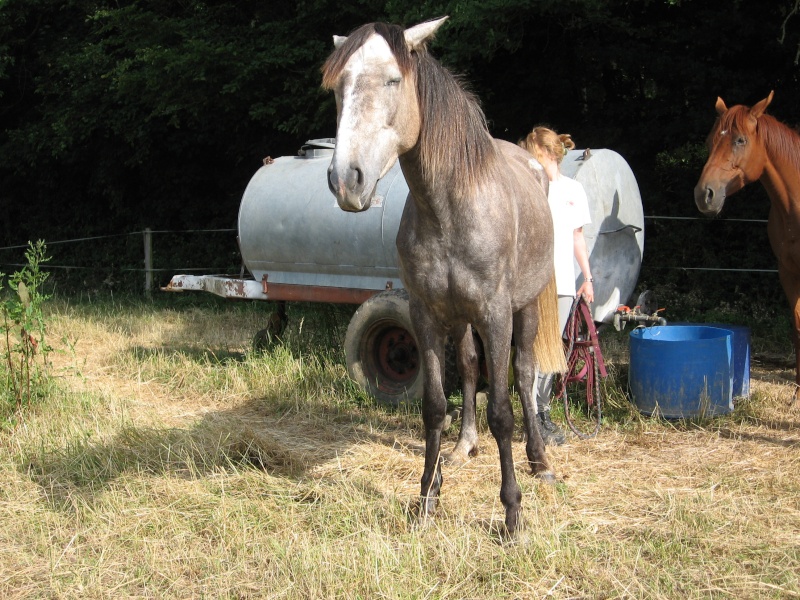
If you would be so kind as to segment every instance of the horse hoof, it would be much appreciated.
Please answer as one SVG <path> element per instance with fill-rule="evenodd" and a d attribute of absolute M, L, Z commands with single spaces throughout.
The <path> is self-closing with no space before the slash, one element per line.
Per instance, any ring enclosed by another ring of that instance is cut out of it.
<path fill-rule="evenodd" d="M 433 519 L 436 511 L 437 501 L 435 498 L 429 498 L 421 497 L 416 505 L 414 512 L 416 518 L 415 526 L 418 528 L 423 529 L 427 527 Z"/>
<path fill-rule="evenodd" d="M 467 463 L 469 459 L 478 455 L 478 444 L 458 443 L 452 452 L 448 453 L 443 453 L 442 457 L 446 463 L 455 466 L 462 466 Z"/>
<path fill-rule="evenodd" d="M 512 518 L 507 518 L 505 525 L 504 539 L 509 542 L 513 542 L 516 538 L 519 526 L 519 515 L 517 515 Z"/>
<path fill-rule="evenodd" d="M 544 483 L 551 485 L 555 485 L 556 481 L 556 477 L 552 471 L 544 471 L 535 474 L 535 477 L 539 479 Z"/>
<path fill-rule="evenodd" d="M 470 458 L 469 454 L 454 450 L 453 452 L 447 453 L 442 454 L 443 461 L 450 466 L 459 467 L 463 466 L 468 462 Z"/>
<path fill-rule="evenodd" d="M 444 453 L 442 455 L 443 462 L 448 465 L 458 467 L 462 466 L 466 463 L 466 459 L 461 455 L 454 452 Z"/>
<path fill-rule="evenodd" d="M 422 515 L 421 513 L 417 513 L 416 518 L 412 521 L 411 525 L 411 529 L 417 531 L 423 531 L 429 528 L 433 521 L 433 515 Z"/>

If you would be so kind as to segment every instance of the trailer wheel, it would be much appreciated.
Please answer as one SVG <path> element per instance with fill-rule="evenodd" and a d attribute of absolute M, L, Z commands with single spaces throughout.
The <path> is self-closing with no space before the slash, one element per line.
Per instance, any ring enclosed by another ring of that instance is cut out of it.
<path fill-rule="evenodd" d="M 408 295 L 405 290 L 394 290 L 380 293 L 367 300 L 359 307 L 349 323 L 345 339 L 345 352 L 348 372 L 352 379 L 379 401 L 386 404 L 396 406 L 404 400 L 421 398 L 423 389 L 422 363 L 409 315 Z"/>
<path fill-rule="evenodd" d="M 373 296 L 361 305 L 350 320 L 345 339 L 345 350 L 348 373 L 352 379 L 380 402 L 387 405 L 396 406 L 407 400 L 420 399 L 423 394 L 423 365 L 411 324 L 408 301 L 408 293 L 404 290 L 390 290 Z M 454 343 L 448 339 L 445 349 L 445 371 L 444 392 L 447 397 L 460 387 L 460 378 L 457 369 Z"/>

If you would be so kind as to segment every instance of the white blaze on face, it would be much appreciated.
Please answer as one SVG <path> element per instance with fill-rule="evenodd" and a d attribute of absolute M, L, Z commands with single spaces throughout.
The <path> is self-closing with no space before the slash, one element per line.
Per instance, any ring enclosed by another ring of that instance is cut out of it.
<path fill-rule="evenodd" d="M 368 190 L 392 167 L 398 156 L 398 134 L 395 128 L 399 125 L 395 120 L 401 100 L 400 89 L 402 80 L 400 69 L 385 39 L 374 33 L 361 48 L 352 55 L 343 70 L 339 87 L 336 91 L 339 108 L 339 117 L 336 148 L 334 160 L 335 168 L 344 169 L 356 164 L 362 170 Z"/>

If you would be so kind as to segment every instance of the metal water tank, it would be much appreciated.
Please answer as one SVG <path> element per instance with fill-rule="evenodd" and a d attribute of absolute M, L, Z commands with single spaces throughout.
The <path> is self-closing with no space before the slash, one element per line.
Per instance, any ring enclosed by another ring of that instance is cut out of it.
<path fill-rule="evenodd" d="M 320 289 L 337 288 L 379 291 L 401 288 L 396 247 L 396 236 L 408 190 L 398 162 L 379 183 L 372 207 L 361 213 L 348 213 L 339 208 L 327 185 L 327 171 L 336 141 L 328 139 L 307 141 L 297 156 L 280 157 L 260 168 L 249 182 L 241 202 L 238 224 L 241 254 L 245 265 L 257 281 Z M 562 173 L 583 183 L 589 201 L 592 223 L 584 228 L 595 284 L 594 320 L 600 322 L 610 322 L 618 305 L 628 301 L 637 283 L 644 243 L 644 218 L 638 185 L 628 163 L 613 150 L 600 149 L 588 151 L 571 150 L 562 162 Z M 324 296 L 299 299 L 325 301 Z M 580 285 L 580 271 L 576 264 L 576 281 Z"/>

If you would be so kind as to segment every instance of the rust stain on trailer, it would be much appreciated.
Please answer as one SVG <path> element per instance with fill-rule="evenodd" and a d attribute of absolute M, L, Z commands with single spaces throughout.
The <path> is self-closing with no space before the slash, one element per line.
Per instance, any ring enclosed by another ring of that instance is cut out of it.
<path fill-rule="evenodd" d="M 247 298 L 247 293 L 246 295 L 244 280 L 238 279 L 231 279 L 224 282 L 224 287 L 226 288 L 227 296 L 238 298 Z"/>
<path fill-rule="evenodd" d="M 361 304 L 381 290 L 376 290 L 306 285 L 272 283 L 268 283 L 268 273 L 261 278 L 262 290 L 267 299 L 277 301 L 292 301 L 323 302 L 353 304 Z"/>
<path fill-rule="evenodd" d="M 183 280 L 173 278 L 166 286 L 161 288 L 162 291 L 182 291 L 183 285 Z"/>

